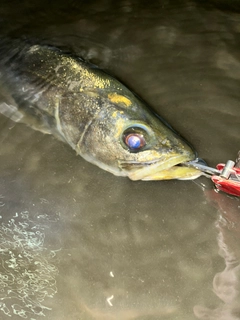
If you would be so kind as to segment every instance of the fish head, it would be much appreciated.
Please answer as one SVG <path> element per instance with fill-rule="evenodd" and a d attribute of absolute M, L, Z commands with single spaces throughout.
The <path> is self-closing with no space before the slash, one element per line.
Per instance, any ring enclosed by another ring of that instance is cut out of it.
<path fill-rule="evenodd" d="M 182 166 L 178 166 L 182 163 L 195 159 L 196 155 L 191 146 L 158 117 L 139 99 L 129 92 L 125 94 L 117 92 L 110 92 L 101 99 L 101 107 L 87 127 L 78 146 L 80 154 L 87 160 L 116 175 L 126 176 L 133 180 L 155 180 L 178 179 L 193 179 L 199 176 L 199 171 L 195 169 Z"/>

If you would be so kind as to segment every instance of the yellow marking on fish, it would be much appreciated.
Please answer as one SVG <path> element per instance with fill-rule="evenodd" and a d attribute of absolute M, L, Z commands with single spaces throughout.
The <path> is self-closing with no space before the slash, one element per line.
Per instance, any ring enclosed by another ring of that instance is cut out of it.
<path fill-rule="evenodd" d="M 120 114 L 124 114 L 124 112 L 122 111 L 114 111 L 112 115 L 113 118 L 117 118 L 115 117 L 122 115 Z"/>
<path fill-rule="evenodd" d="M 116 110 L 114 113 L 113 111 L 112 117 L 115 118 L 117 117 L 118 112 Z"/>
<path fill-rule="evenodd" d="M 133 103 L 127 98 L 125 96 L 119 95 L 115 93 L 110 93 L 109 95 L 108 93 L 108 98 L 114 103 L 122 103 L 126 105 L 128 107 Z"/>
<path fill-rule="evenodd" d="M 79 72 L 80 69 L 81 72 L 81 76 L 83 80 L 84 78 L 84 87 L 89 88 L 94 87 L 92 88 L 97 88 L 104 89 L 109 87 L 110 86 L 110 82 L 108 79 L 104 79 L 98 76 L 92 72 L 87 70 L 82 67 L 77 71 Z"/>
<path fill-rule="evenodd" d="M 120 119 L 116 121 L 115 126 L 116 124 L 116 129 L 115 138 L 118 138 L 122 133 L 124 129 L 125 122 L 124 119 L 120 118 Z"/>

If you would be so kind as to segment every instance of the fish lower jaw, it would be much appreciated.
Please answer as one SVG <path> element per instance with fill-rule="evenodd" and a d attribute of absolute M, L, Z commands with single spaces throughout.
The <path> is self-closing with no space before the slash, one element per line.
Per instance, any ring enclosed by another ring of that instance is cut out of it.
<path fill-rule="evenodd" d="M 146 167 L 141 168 L 133 170 L 128 173 L 128 177 L 132 180 L 142 180 L 146 181 L 155 180 L 165 180 L 176 179 L 191 180 L 196 178 L 201 175 L 200 171 L 194 168 L 192 168 L 181 166 L 182 162 L 189 161 L 189 157 L 185 155 L 179 155 L 181 156 L 172 157 L 164 161 L 160 161 L 152 164 L 146 165 Z"/>
<path fill-rule="evenodd" d="M 179 166 L 177 165 L 172 167 L 167 170 L 164 170 L 159 172 L 154 175 L 146 177 L 140 180 L 146 181 L 159 180 L 170 180 L 174 179 L 181 180 L 192 180 L 196 179 L 202 175 L 202 172 L 194 168 L 188 168 L 183 166 Z"/>

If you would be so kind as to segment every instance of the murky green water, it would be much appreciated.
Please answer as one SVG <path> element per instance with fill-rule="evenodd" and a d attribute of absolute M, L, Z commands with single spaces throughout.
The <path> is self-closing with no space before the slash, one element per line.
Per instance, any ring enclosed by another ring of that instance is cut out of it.
<path fill-rule="evenodd" d="M 207 179 L 192 181 L 135 182 L 109 174 L 77 157 L 70 147 L 52 137 L 33 130 L 22 124 L 15 124 L 1 115 L 0 120 L 0 213 L 1 217 L 0 234 L 0 319 L 117 320 L 195 319 L 232 320 L 240 319 L 240 264 L 240 203 L 238 199 L 215 193 Z M 223 2 L 212 1 L 212 6 L 193 2 L 163 1 L 120 1 L 116 3 L 107 0 L 84 2 L 71 1 L 67 5 L 63 2 L 36 1 L 31 2 L 3 1 L 0 11 L 1 15 L 0 29 L 2 34 L 32 37 L 41 42 L 67 47 L 115 75 L 137 93 L 194 145 L 200 156 L 213 165 L 235 158 L 239 149 L 240 123 L 239 99 L 240 67 L 239 35 L 240 9 L 237 2 L 231 2 L 226 9 Z"/>

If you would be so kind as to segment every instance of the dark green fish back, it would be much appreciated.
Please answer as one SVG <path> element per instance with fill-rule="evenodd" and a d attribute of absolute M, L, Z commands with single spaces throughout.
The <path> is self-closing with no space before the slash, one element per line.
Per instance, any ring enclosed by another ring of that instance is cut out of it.
<path fill-rule="evenodd" d="M 45 132 L 61 134 L 61 138 L 65 138 L 69 135 L 68 142 L 74 147 L 78 140 L 80 135 L 84 130 L 86 125 L 101 106 L 101 98 L 99 94 L 99 90 L 110 88 L 110 81 L 105 73 L 99 70 L 94 66 L 85 62 L 81 58 L 61 52 L 59 49 L 49 46 L 43 46 L 35 45 L 25 41 L 16 40 L 14 41 L 6 40 L 1 42 L 0 56 L 1 78 L 0 76 L 1 85 L 13 100 L 16 104 L 18 109 L 24 114 L 26 121 L 35 128 Z M 57 121 L 60 116 L 62 123 L 61 129 Z M 118 81 L 115 86 L 113 80 L 111 85 L 111 89 L 118 86 Z M 65 133 L 65 126 L 67 129 Z"/>

